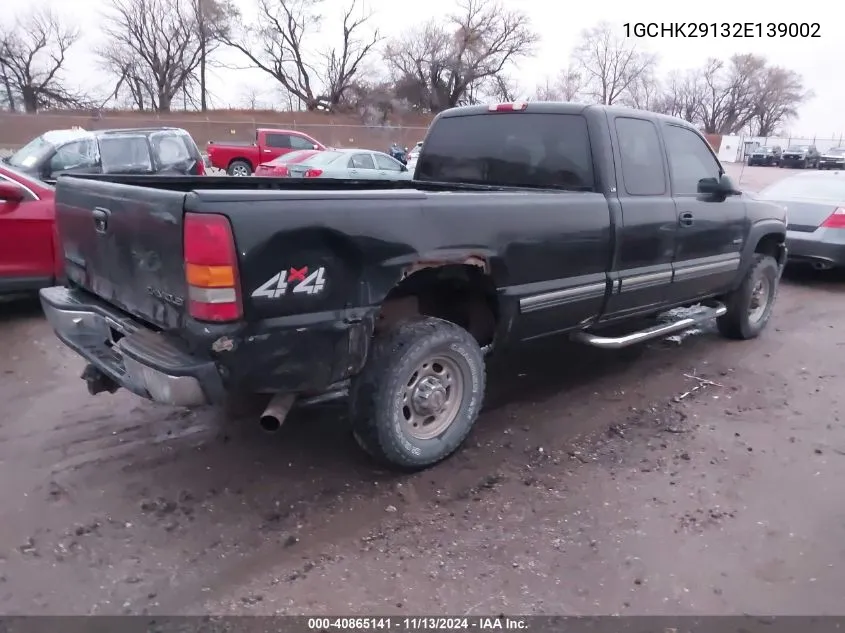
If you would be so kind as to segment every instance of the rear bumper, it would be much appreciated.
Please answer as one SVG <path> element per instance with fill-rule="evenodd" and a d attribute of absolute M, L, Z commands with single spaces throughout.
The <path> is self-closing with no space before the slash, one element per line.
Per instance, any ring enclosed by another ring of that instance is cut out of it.
<path fill-rule="evenodd" d="M 788 261 L 795 262 L 816 263 L 839 267 L 845 266 L 845 231 L 838 229 L 818 229 L 814 232 L 810 233 L 795 231 L 787 231 L 786 243 L 788 250 Z"/>
<path fill-rule="evenodd" d="M 841 169 L 845 168 L 845 161 L 841 160 L 829 160 L 821 159 L 819 162 L 819 166 L 824 169 L 828 168 L 831 169 Z"/>
<path fill-rule="evenodd" d="M 40 298 L 45 315 L 59 339 L 118 385 L 142 397 L 164 404 L 189 407 L 224 402 L 225 388 L 216 364 L 211 359 L 199 359 L 180 348 L 179 344 L 162 333 L 156 332 L 88 294 L 62 287 L 53 287 L 40 290 Z"/>

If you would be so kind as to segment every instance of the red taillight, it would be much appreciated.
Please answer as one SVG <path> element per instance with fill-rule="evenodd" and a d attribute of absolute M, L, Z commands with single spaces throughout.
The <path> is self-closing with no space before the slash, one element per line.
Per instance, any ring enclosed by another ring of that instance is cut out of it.
<path fill-rule="evenodd" d="M 311 168 L 311 169 L 306 170 L 303 176 L 305 178 L 315 178 L 320 176 L 323 172 L 323 170 L 319 169 L 315 169 Z"/>
<path fill-rule="evenodd" d="M 828 228 L 845 228 L 845 207 L 838 207 L 833 212 L 822 224 L 821 227 Z"/>
<path fill-rule="evenodd" d="M 188 284 L 189 314 L 197 320 L 217 322 L 235 321 L 243 315 L 238 277 L 237 257 L 231 225 L 224 215 L 186 213 L 184 223 L 184 255 L 186 279 Z"/>
<path fill-rule="evenodd" d="M 492 112 L 504 112 L 521 111 L 527 108 L 527 102 L 515 102 L 513 103 L 509 103 L 491 104 L 488 109 Z"/>

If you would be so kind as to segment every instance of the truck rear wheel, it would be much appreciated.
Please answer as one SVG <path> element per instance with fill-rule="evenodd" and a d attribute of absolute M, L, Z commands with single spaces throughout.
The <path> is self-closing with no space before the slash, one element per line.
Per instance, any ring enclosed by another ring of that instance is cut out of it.
<path fill-rule="evenodd" d="M 757 337 L 767 324 L 771 316 L 779 287 L 780 271 L 776 260 L 771 255 L 755 254 L 754 262 L 739 287 L 726 298 L 727 313 L 717 319 L 717 325 L 721 334 L 728 338 L 744 340 Z"/>
<path fill-rule="evenodd" d="M 366 366 L 354 381 L 350 395 L 350 415 L 355 439 L 367 453 L 380 462 L 407 470 L 419 470 L 446 459 L 462 444 L 477 419 L 483 401 L 486 381 L 483 354 L 474 337 L 456 324 L 432 316 L 405 322 L 374 340 Z"/>
<path fill-rule="evenodd" d="M 241 160 L 236 160 L 229 164 L 227 171 L 229 176 L 246 177 L 252 175 L 252 167 L 248 162 Z"/>

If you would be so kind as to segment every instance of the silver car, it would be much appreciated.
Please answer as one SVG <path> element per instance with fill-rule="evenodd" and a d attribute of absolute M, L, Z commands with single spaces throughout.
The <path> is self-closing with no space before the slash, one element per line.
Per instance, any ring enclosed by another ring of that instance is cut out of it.
<path fill-rule="evenodd" d="M 789 261 L 809 263 L 818 269 L 828 269 L 836 267 L 845 267 L 845 172 L 816 171 L 804 173 L 784 179 L 762 190 L 757 197 L 770 201 L 776 202 L 785 207 L 787 216 L 787 244 Z"/>
<path fill-rule="evenodd" d="M 400 162 L 385 153 L 363 149 L 332 149 L 318 152 L 302 161 L 288 164 L 288 177 L 297 178 L 362 179 L 387 180 L 400 180 L 411 179 L 411 172 Z"/>

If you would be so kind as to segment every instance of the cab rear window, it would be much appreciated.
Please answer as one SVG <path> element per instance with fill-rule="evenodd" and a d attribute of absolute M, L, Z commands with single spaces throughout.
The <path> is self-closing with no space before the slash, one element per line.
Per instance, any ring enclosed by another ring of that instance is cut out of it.
<path fill-rule="evenodd" d="M 581 115 L 516 112 L 507 114 L 500 113 L 441 118 L 431 129 L 423 147 L 416 173 L 416 180 L 540 188 L 560 188 L 589 191 L 594 189 L 594 176 L 588 130 L 586 120 Z"/>

